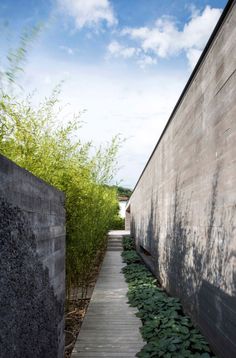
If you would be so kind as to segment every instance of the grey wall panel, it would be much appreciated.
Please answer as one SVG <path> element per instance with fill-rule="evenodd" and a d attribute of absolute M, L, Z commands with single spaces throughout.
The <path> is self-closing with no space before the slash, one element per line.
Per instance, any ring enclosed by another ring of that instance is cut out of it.
<path fill-rule="evenodd" d="M 199 326 L 208 339 L 215 352 L 221 357 L 228 358 L 236 357 L 236 342 L 235 338 L 236 324 L 236 122 L 236 8 L 235 1 L 231 1 L 231 5 L 188 87 L 185 92 L 172 118 L 139 180 L 131 197 L 131 233 L 136 239 L 137 247 L 142 246 L 151 253 L 155 264 L 154 270 L 164 286 L 170 293 L 181 298 L 185 309 Z"/>
<path fill-rule="evenodd" d="M 64 354 L 64 311 L 65 289 L 65 223 L 64 194 L 2 156 L 0 156 L 0 260 L 1 264 L 0 287 L 0 315 L 1 319 L 0 332 L 0 358 L 19 358 L 26 357 L 45 358 L 62 358 Z"/>

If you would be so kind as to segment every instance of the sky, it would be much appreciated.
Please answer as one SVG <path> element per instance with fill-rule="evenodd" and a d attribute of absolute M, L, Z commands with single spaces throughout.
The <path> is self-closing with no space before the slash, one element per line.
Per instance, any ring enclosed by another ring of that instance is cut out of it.
<path fill-rule="evenodd" d="M 4 29 L 0 38 L 0 48 L 13 47 L 17 44 L 18 39 L 23 30 L 37 24 L 43 24 L 41 32 L 29 52 L 22 81 L 26 92 L 37 89 L 36 95 L 40 98 L 48 95 L 59 82 L 63 80 L 61 102 L 70 104 L 69 113 L 84 112 L 81 116 L 82 126 L 78 134 L 83 141 L 91 141 L 96 145 L 105 144 L 118 134 L 125 139 L 119 152 L 118 160 L 119 172 L 113 181 L 130 188 L 134 187 L 164 128 L 167 121 L 197 61 L 226 4 L 227 0 L 172 0 L 0 0 L 0 30 Z"/>

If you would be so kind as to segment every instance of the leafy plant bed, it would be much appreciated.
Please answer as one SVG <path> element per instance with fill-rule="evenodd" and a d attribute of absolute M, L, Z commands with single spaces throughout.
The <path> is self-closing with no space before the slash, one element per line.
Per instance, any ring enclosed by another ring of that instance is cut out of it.
<path fill-rule="evenodd" d="M 133 240 L 128 236 L 124 236 L 122 241 L 123 247 L 123 249 L 124 251 L 135 250 L 135 244 L 134 240 Z"/>
<path fill-rule="evenodd" d="M 123 251 L 122 253 L 123 261 L 127 263 L 127 264 L 140 263 L 141 263 L 141 259 L 140 257 L 135 250 L 131 250 L 129 251 Z"/>
<path fill-rule="evenodd" d="M 141 333 L 143 338 L 147 343 L 143 348 L 136 356 L 142 358 L 158 357 L 171 358 L 206 358 L 215 357 L 212 353 L 208 344 L 197 328 L 194 327 L 189 317 L 184 315 L 181 303 L 178 298 L 170 297 L 158 284 L 157 280 L 147 268 L 141 260 L 137 258 L 138 254 L 133 250 L 127 250 L 127 247 L 134 247 L 131 237 L 129 245 L 127 237 L 123 242 L 126 249 L 122 252 L 123 261 L 128 265 L 122 269 L 129 288 L 128 291 L 128 297 L 130 305 L 138 309 L 137 315 L 142 321 Z"/>

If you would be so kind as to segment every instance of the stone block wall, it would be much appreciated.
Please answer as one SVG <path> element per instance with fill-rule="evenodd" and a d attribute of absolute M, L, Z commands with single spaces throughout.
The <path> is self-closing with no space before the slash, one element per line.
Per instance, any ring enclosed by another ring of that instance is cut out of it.
<path fill-rule="evenodd" d="M 15 164 L 6 158 L 0 155 L 0 261 L 1 265 L 0 286 L 0 358 L 19 358 L 62 358 L 64 354 L 64 311 L 65 289 L 65 223 L 64 194 Z"/>
<path fill-rule="evenodd" d="M 206 337 L 214 351 L 221 358 L 236 358 L 236 6 L 235 1 L 230 1 L 207 48 L 177 105 L 162 136 L 140 178 L 130 199 L 131 217 L 131 234 L 135 237 L 138 250 L 150 252 L 149 263 L 167 291 L 181 299 L 185 310 L 190 315 Z"/>

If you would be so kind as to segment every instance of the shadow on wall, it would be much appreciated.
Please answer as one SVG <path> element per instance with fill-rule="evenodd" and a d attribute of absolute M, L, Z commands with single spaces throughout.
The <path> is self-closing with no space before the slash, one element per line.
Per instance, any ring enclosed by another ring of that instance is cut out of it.
<path fill-rule="evenodd" d="M 235 270 L 236 254 L 234 241 L 235 237 L 236 205 L 226 208 L 219 200 L 218 190 L 221 168 L 218 164 L 213 177 L 210 196 L 205 211 L 205 222 L 201 222 L 195 229 L 192 224 L 193 220 L 191 212 L 191 198 L 186 199 L 181 188 L 179 177 L 176 178 L 172 209 L 168 214 L 167 230 L 163 247 L 160 247 L 160 231 L 165 232 L 166 228 L 161 226 L 158 217 L 158 197 L 152 197 L 148 225 L 144 220 L 137 226 L 133 216 L 132 223 L 132 235 L 140 240 L 137 245 L 144 245 L 145 249 L 149 250 L 155 259 L 155 271 L 158 278 L 160 278 L 160 272 L 165 275 L 165 286 L 168 292 L 180 298 L 186 311 L 201 328 L 202 332 L 208 337 L 209 341 L 216 349 L 219 356 L 232 358 L 236 356 L 236 274 Z M 146 232 L 141 231 L 146 227 Z M 142 239 L 146 235 L 145 240 Z"/>
<path fill-rule="evenodd" d="M 198 319 L 199 325 L 203 328 L 203 332 L 207 337 L 212 346 L 217 342 L 217 355 L 221 357 L 235 358 L 236 354 L 236 331 L 235 327 L 236 323 L 235 316 L 236 299 L 235 292 L 233 295 L 229 295 L 205 280 L 203 280 L 198 294 L 199 308 L 199 314 Z"/>
<path fill-rule="evenodd" d="M 149 211 L 150 215 L 148 219 L 148 223 L 145 222 L 144 218 L 142 218 L 141 223 L 138 229 L 135 223 L 135 220 L 132 214 L 132 209 L 131 212 L 131 236 L 136 238 L 136 244 L 138 252 L 142 252 L 143 247 L 150 255 L 149 260 L 145 260 L 145 256 L 143 256 L 144 259 L 151 270 L 158 278 L 161 281 L 159 266 L 159 251 L 160 229 L 160 224 L 158 212 L 158 197 L 156 193 L 156 195 L 152 194 L 151 199 L 151 203 Z M 142 229 L 146 227 L 147 227 L 145 234 Z M 152 261 L 150 265 L 150 260 Z"/>
<path fill-rule="evenodd" d="M 168 290 L 172 293 L 179 296 L 183 296 L 182 299 L 187 301 L 190 311 L 196 311 L 196 304 L 198 307 L 198 293 L 201 287 L 203 280 L 206 280 L 217 288 L 220 288 L 235 295 L 236 285 L 232 263 L 236 253 L 230 249 L 230 242 L 233 242 L 233 234 L 234 230 L 233 223 L 236 213 L 235 206 L 228 210 L 226 219 L 226 214 L 224 210 L 217 215 L 222 219 L 219 226 L 215 226 L 218 189 L 218 185 L 220 170 L 218 165 L 213 179 L 211 196 L 208 209 L 205 237 L 204 238 L 191 227 L 190 206 L 191 198 L 187 203 L 181 195 L 179 190 L 180 184 L 177 178 L 175 188 L 174 210 L 172 214 L 169 218 L 166 241 L 165 263 L 168 280 Z"/>
<path fill-rule="evenodd" d="M 227 212 L 218 205 L 218 185 L 220 173 L 220 167 L 218 166 L 213 177 L 211 194 L 206 213 L 207 222 L 204 223 L 205 233 L 198 232 L 191 227 L 191 216 L 190 205 L 191 199 L 187 202 L 181 194 L 179 180 L 176 180 L 173 212 L 169 219 L 167 231 L 165 255 L 165 270 L 167 278 L 167 290 L 174 295 L 180 297 L 185 308 L 199 325 L 213 346 L 218 345 L 217 354 L 226 357 L 235 357 L 236 351 L 236 282 L 234 267 L 236 256 L 236 252 L 232 247 L 234 232 L 235 228 L 233 224 L 236 216 L 236 207 L 227 208 Z"/>
<path fill-rule="evenodd" d="M 182 201 L 181 196 L 179 189 L 179 179 L 177 176 L 175 184 L 173 211 L 168 218 L 166 239 L 165 248 L 165 270 L 167 277 L 168 290 L 174 295 L 179 296 L 183 296 L 187 286 L 192 288 L 190 280 L 189 282 L 190 273 L 187 268 L 186 264 L 186 260 L 190 246 L 194 242 L 188 242 L 190 241 L 191 230 L 187 228 L 188 226 L 188 216 L 189 210 L 186 209 L 182 214 L 181 205 Z M 188 293 L 190 290 L 188 287 Z"/>
<path fill-rule="evenodd" d="M 0 284 L 0 315 L 1 319 L 0 332 L 0 358 L 47 358 L 53 358 L 57 357 L 58 351 L 58 329 L 59 319 L 63 314 L 63 304 L 58 301 L 49 282 L 49 278 L 48 269 L 44 268 L 38 257 L 36 250 L 36 241 L 26 217 L 20 209 L 8 204 L 7 202 L 0 198 L 0 245 L 1 249 L 0 254 L 1 269 Z"/>
<path fill-rule="evenodd" d="M 148 222 L 146 235 L 147 237 L 147 243 L 149 251 L 152 255 L 153 261 L 154 261 L 154 265 L 153 269 L 158 278 L 160 279 L 159 262 L 159 245 L 160 229 L 158 211 L 158 196 L 153 194 L 151 199 L 150 216 Z"/>

